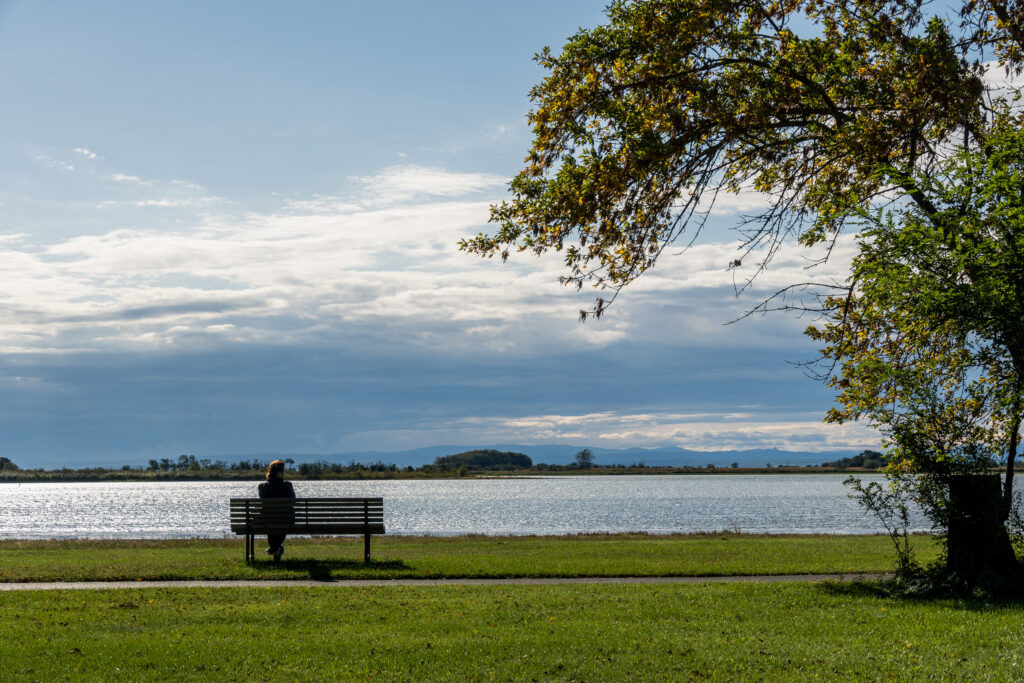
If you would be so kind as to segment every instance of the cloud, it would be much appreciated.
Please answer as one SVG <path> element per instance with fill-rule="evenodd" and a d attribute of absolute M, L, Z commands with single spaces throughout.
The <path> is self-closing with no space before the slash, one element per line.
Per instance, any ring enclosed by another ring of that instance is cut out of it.
<path fill-rule="evenodd" d="M 195 375 L 152 409 L 155 416 L 174 414 L 174 397 L 201 395 L 239 409 L 281 427 L 294 403 L 315 404 L 326 441 L 336 448 L 404 448 L 427 443 L 484 443 L 568 440 L 612 446 L 669 444 L 710 449 L 751 444 L 823 449 L 877 444 L 875 436 L 819 425 L 818 414 L 797 420 L 783 411 L 828 405 L 823 391 L 794 388 L 807 380 L 783 362 L 813 355 L 799 331 L 806 323 L 781 316 L 726 327 L 769 288 L 737 301 L 728 264 L 738 248 L 734 241 L 709 241 L 670 255 L 624 293 L 606 319 L 580 325 L 575 311 L 590 304 L 595 293 L 560 286 L 561 255 L 529 256 L 503 263 L 459 253 L 458 239 L 485 229 L 491 203 L 502 196 L 496 176 L 405 169 L 372 175 L 364 185 L 404 198 L 395 204 L 367 204 L 362 195 L 292 196 L 264 212 L 228 212 L 183 186 L 172 229 L 153 227 L 166 212 L 138 208 L 137 227 L 94 231 L 43 243 L 24 234 L 0 235 L 0 254 L 8 284 L 0 295 L 0 347 L 9 359 L 53 358 L 53 370 L 37 386 L 49 391 L 38 405 L 53 405 L 60 391 L 84 392 L 106 372 L 124 371 L 125 395 L 138 395 L 132 363 L 153 357 L 181 359 L 159 371 L 158 389 Z M 806 277 L 805 250 L 784 250 L 760 281 L 767 288 Z M 169 195 L 120 201 L 114 209 L 128 210 L 128 203 L 179 198 Z M 282 376 L 268 398 L 265 378 L 280 366 Z M 127 185 L 168 190 L 170 182 L 150 187 L 128 179 Z M 839 277 L 843 267 L 836 261 L 824 273 Z M 252 389 L 238 389 L 243 374 L 251 378 Z M 79 414 L 83 406 L 70 402 L 69 414 Z"/>
<path fill-rule="evenodd" d="M 58 169 L 71 172 L 76 170 L 74 165 L 62 160 L 57 159 L 44 155 L 36 155 L 36 160 L 41 162 L 50 168 Z"/>
<path fill-rule="evenodd" d="M 87 148 L 83 147 L 77 147 L 73 151 L 80 154 L 86 158 L 91 160 L 97 158 L 97 154 L 93 152 Z"/>
<path fill-rule="evenodd" d="M 102 349 L 120 340 L 136 345 L 160 338 L 188 343 L 186 330 L 214 336 L 221 325 L 232 325 L 233 337 L 285 342 L 296 337 L 329 339 L 347 326 L 387 324 L 408 327 L 405 333 L 425 344 L 449 344 L 444 335 L 423 328 L 422 321 L 457 336 L 462 329 L 477 328 L 464 343 L 478 345 L 523 335 L 509 332 L 508 325 L 532 313 L 542 315 L 559 307 L 555 298 L 544 304 L 523 301 L 541 289 L 559 290 L 552 278 L 544 283 L 535 269 L 494 269 L 456 251 L 457 239 L 480 225 L 488 214 L 486 202 L 444 202 L 399 208 L 326 214 L 286 213 L 250 215 L 240 220 L 220 215 L 198 220 L 193 228 L 176 231 L 129 229 L 73 237 L 47 246 L 11 236 L 0 241 L 0 253 L 13 286 L 0 295 L 0 304 L 18 302 L 17 310 L 0 319 L 0 345 L 25 351 L 81 347 L 85 343 Z M 243 313 L 235 307 L 207 308 L 203 301 L 251 301 Z M 560 315 L 573 330 L 572 314 L 563 301 Z"/>
<path fill-rule="evenodd" d="M 152 184 L 151 181 L 146 181 L 137 176 L 120 173 L 114 173 L 110 175 L 111 179 L 117 182 L 123 182 L 144 185 L 148 185 Z"/>
<path fill-rule="evenodd" d="M 201 205 L 215 203 L 223 200 L 219 197 L 174 198 L 165 198 L 140 200 L 133 202 L 135 206 L 142 207 L 184 207 Z"/>
<path fill-rule="evenodd" d="M 187 348 L 193 344 L 226 343 L 333 343 L 341 337 L 376 339 L 382 334 L 399 335 L 405 344 L 454 352 L 528 355 L 552 345 L 568 349 L 593 350 L 640 342 L 671 347 L 738 348 L 755 342 L 724 324 L 756 302 L 761 290 L 740 301 L 733 297 L 735 275 L 725 268 L 736 252 L 735 242 L 710 242 L 664 257 L 657 267 L 628 289 L 605 320 L 580 326 L 575 311 L 590 305 L 596 292 L 576 292 L 557 283 L 562 266 L 559 254 L 523 258 L 504 264 L 463 254 L 455 247 L 460 238 L 484 229 L 499 179 L 485 174 L 461 174 L 405 166 L 368 177 L 364 185 L 407 198 L 404 204 L 372 207 L 339 195 L 284 200 L 276 211 L 241 215 L 215 213 L 216 198 L 190 195 L 133 200 L 132 206 L 206 210 L 191 214 L 191 224 L 176 229 L 134 228 L 80 235 L 49 244 L 35 243 L 25 236 L 0 238 L 0 250 L 11 285 L 0 297 L 0 347 L 24 352 L 154 345 Z M 803 250 L 783 252 L 758 282 L 766 288 L 807 278 Z M 793 345 L 803 324 L 780 317 L 758 325 L 757 344 Z M 842 273 L 838 260 L 829 266 L 834 277 Z M 1 306 L 18 302 L 5 316 Z M 232 303 L 210 308 L 209 301 Z"/>
<path fill-rule="evenodd" d="M 205 206 L 225 201 L 222 197 L 212 196 L 205 194 L 205 187 L 187 180 L 173 179 L 168 181 L 148 179 L 135 175 L 118 172 L 114 172 L 102 177 L 120 186 L 115 190 L 119 199 L 105 199 L 95 203 L 95 208 L 109 211 L 113 209 L 136 208 L 184 208 Z M 123 198 L 132 194 L 136 196 L 129 198 Z"/>
<path fill-rule="evenodd" d="M 803 420 L 794 420 L 791 414 L 758 412 L 741 414 L 652 412 L 638 413 L 605 411 L 597 413 L 528 415 L 515 417 L 467 417 L 448 420 L 433 418 L 429 424 L 407 424 L 399 436 L 380 433 L 360 433 L 337 445 L 341 447 L 359 448 L 368 443 L 381 443 L 388 439 L 391 448 L 405 448 L 424 443 L 584 443 L 605 448 L 656 447 L 672 446 L 709 452 L 758 448 L 805 451 L 858 450 L 878 447 L 880 439 L 878 433 L 863 424 L 841 425 L 824 424 L 816 413 Z"/>
<path fill-rule="evenodd" d="M 729 215 L 755 212 L 767 208 L 770 204 L 770 199 L 765 193 L 759 192 L 751 188 L 744 188 L 737 192 L 729 192 L 725 191 L 719 192 L 711 211 L 712 215 Z"/>
<path fill-rule="evenodd" d="M 356 176 L 349 179 L 361 186 L 363 195 L 370 205 L 386 205 L 418 198 L 433 197 L 457 197 L 495 189 L 504 186 L 508 180 L 502 176 L 484 173 L 457 173 L 438 168 L 426 167 L 415 165 L 404 165 L 387 168 L 372 176 Z"/>
<path fill-rule="evenodd" d="M 981 65 L 983 69 L 982 78 L 986 83 L 987 87 L 994 89 L 995 94 L 1010 98 L 1014 92 L 1024 88 L 1024 74 L 1008 73 L 1005 66 L 1000 65 L 998 61 L 992 60 Z"/>
<path fill-rule="evenodd" d="M 166 318 L 179 318 L 183 315 L 199 313 L 213 313 L 220 314 L 237 311 L 251 306 L 266 303 L 253 301 L 210 300 L 204 301 L 199 300 L 186 303 L 174 303 L 163 305 L 158 304 L 121 309 L 120 310 L 107 308 L 95 313 L 70 315 L 56 322 L 84 322 L 148 320 Z M 207 325 L 205 330 L 226 329 L 233 329 L 234 325 Z"/>

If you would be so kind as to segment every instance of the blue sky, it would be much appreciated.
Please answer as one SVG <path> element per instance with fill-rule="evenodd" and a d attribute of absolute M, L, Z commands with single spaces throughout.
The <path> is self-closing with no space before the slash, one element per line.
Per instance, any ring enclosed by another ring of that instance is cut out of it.
<path fill-rule="evenodd" d="M 877 448 L 878 438 L 863 425 L 823 426 L 831 393 L 786 362 L 811 359 L 815 350 L 800 334 L 809 321 L 773 316 L 724 325 L 775 287 L 806 279 L 809 254 L 794 248 L 782 254 L 751 291 L 737 299 L 726 265 L 735 255 L 734 212 L 757 205 L 757 196 L 729 197 L 695 248 L 676 251 L 621 296 L 604 320 L 579 324 L 575 312 L 595 297 L 559 286 L 559 257 L 518 256 L 503 264 L 458 253 L 457 239 L 485 230 L 489 204 L 502 199 L 529 146 L 528 89 L 544 76 L 531 55 L 603 19 L 603 1 L 487 3 L 464 1 L 422 3 L 116 2 L 4 2 L 0 14 L 0 253 L 5 285 L 0 292 L 0 420 L 4 454 L 21 463 L 135 462 L 181 454 L 310 453 L 403 449 L 440 444 L 565 443 L 610 447 L 675 445 L 704 450 L 763 447 L 814 450 Z M 848 244 L 814 278 L 843 277 Z"/>

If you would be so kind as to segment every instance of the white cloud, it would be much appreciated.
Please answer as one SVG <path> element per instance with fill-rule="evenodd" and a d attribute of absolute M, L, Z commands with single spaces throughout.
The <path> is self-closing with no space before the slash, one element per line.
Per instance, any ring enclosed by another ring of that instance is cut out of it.
<path fill-rule="evenodd" d="M 757 301 L 756 295 L 738 302 L 731 297 L 733 275 L 725 267 L 737 252 L 735 243 L 705 243 L 678 254 L 666 254 L 660 264 L 624 292 L 616 308 L 602 321 L 578 325 L 576 311 L 592 305 L 595 290 L 576 292 L 557 283 L 562 270 L 561 255 L 525 256 L 505 264 L 464 254 L 455 248 L 459 239 L 485 229 L 490 203 L 500 199 L 501 178 L 485 174 L 459 174 L 413 166 L 389 169 L 362 182 L 386 195 L 406 197 L 406 204 L 371 207 L 338 195 L 285 199 L 276 212 L 241 215 L 215 212 L 218 198 L 183 194 L 100 203 L 99 207 L 177 208 L 182 211 L 175 230 L 138 228 L 79 235 L 51 244 L 34 243 L 24 235 L 0 237 L 0 252 L 10 284 L 0 296 L 0 346 L 29 352 L 111 348 L 120 345 L 178 345 L 251 342 L 283 344 L 299 341 L 334 344 L 341 338 L 375 339 L 381 334 L 399 337 L 414 345 L 457 353 L 528 354 L 550 348 L 593 350 L 637 340 L 669 346 L 692 344 L 725 348 L 752 344 L 747 335 L 722 325 Z M 782 252 L 759 283 L 766 288 L 806 279 L 804 250 Z M 781 319 L 757 326 L 758 344 L 787 345 L 798 339 L 802 323 Z M 842 273 L 838 260 L 828 267 L 834 276 Z M 123 176 L 124 182 L 141 184 L 137 176 Z"/>
<path fill-rule="evenodd" d="M 62 160 L 56 159 L 43 155 L 36 156 L 36 160 L 41 162 L 50 168 L 58 169 L 71 172 L 76 170 L 74 165 Z"/>
<path fill-rule="evenodd" d="M 165 198 L 155 199 L 139 200 L 132 203 L 139 207 L 184 207 L 201 205 L 215 203 L 223 200 L 217 197 L 181 198 Z"/>
<path fill-rule="evenodd" d="M 719 192 L 711 212 L 714 215 L 726 215 L 752 213 L 766 208 L 771 204 L 768 196 L 751 188 L 742 188 L 738 193 L 723 191 Z"/>
<path fill-rule="evenodd" d="M 333 196 L 315 195 L 309 198 L 303 199 L 290 198 L 285 200 L 285 209 L 290 212 L 319 214 L 342 213 L 357 211 L 363 208 L 361 204 L 347 201 L 341 197 Z"/>
<path fill-rule="evenodd" d="M 577 415 L 557 414 L 511 417 L 471 417 L 409 425 L 400 434 L 367 432 L 349 436 L 352 444 L 365 443 L 388 444 L 388 448 L 405 448 L 424 443 L 584 443 L 605 448 L 656 447 L 674 446 L 691 450 L 707 451 L 712 458 L 714 452 L 758 448 L 777 448 L 782 450 L 803 451 L 856 450 L 879 447 L 880 436 L 865 424 L 832 425 L 823 423 L 820 415 L 795 416 L 759 411 L 750 413 L 682 413 L 664 412 L 634 413 L 610 411 Z"/>
<path fill-rule="evenodd" d="M 414 199 L 434 196 L 447 197 L 456 197 L 500 188 L 507 183 L 507 179 L 498 175 L 482 173 L 458 173 L 436 168 L 413 165 L 404 165 L 387 168 L 375 175 L 354 177 L 350 179 L 362 186 L 362 193 L 369 205 L 386 205 Z"/>
<path fill-rule="evenodd" d="M 997 95 L 1008 96 L 1014 92 L 1024 89 L 1024 74 L 1018 74 L 1008 73 L 1005 67 L 1000 65 L 997 61 L 991 61 L 982 65 L 983 69 L 982 77 L 988 87 L 994 89 Z"/>
<path fill-rule="evenodd" d="M 79 147 L 74 149 L 75 152 L 80 154 L 88 159 L 96 159 L 98 155 L 87 148 L 83 147 Z"/>
<path fill-rule="evenodd" d="M 152 183 L 150 181 L 146 181 L 137 176 L 119 173 L 113 173 L 110 177 L 113 181 L 132 183 L 143 185 L 148 185 Z"/>

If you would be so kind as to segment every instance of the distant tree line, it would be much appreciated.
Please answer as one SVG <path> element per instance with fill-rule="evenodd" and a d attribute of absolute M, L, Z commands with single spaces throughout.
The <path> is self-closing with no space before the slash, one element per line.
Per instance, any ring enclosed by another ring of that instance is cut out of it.
<path fill-rule="evenodd" d="M 347 464 L 320 460 L 296 464 L 293 458 L 283 458 L 288 476 L 298 479 L 364 479 L 427 478 L 467 476 L 473 473 L 504 472 L 569 473 L 587 471 L 609 474 L 628 474 L 636 472 L 669 473 L 720 472 L 739 469 L 739 463 L 715 465 L 670 467 L 648 465 L 641 461 L 630 464 L 595 464 L 593 453 L 588 449 L 577 452 L 570 464 L 534 463 L 527 454 L 489 449 L 478 449 L 436 458 L 432 464 L 400 467 L 392 463 L 377 462 L 366 464 L 350 460 Z M 125 465 L 113 468 L 89 467 L 75 469 L 64 467 L 52 470 L 19 468 L 9 457 L 0 457 L 0 481 L 96 481 L 197 480 L 250 480 L 261 477 L 270 463 L 259 458 L 243 459 L 234 462 L 197 458 L 193 455 L 181 455 L 177 458 L 150 459 L 145 467 Z M 845 469 L 849 468 L 882 469 L 888 462 L 888 455 L 872 450 L 865 450 L 857 455 L 825 463 L 819 466 L 774 466 L 769 463 L 764 469 L 781 472 L 810 471 L 821 468 Z M 1019 462 L 1016 469 L 1023 469 Z"/>
<path fill-rule="evenodd" d="M 263 463 L 258 459 L 237 461 L 230 464 L 222 460 L 198 459 L 193 455 L 180 455 L 175 461 L 169 458 L 155 459 L 149 459 L 146 471 L 153 472 L 178 472 L 227 471 L 255 471 L 266 470 L 270 462 Z M 295 461 L 291 458 L 287 458 L 283 460 L 288 465 L 293 465 Z"/>
<path fill-rule="evenodd" d="M 880 452 L 872 450 L 864 450 L 860 454 L 834 461 L 822 463 L 822 467 L 832 467 L 840 469 L 850 468 L 852 467 L 870 469 L 881 469 L 888 465 L 889 460 L 889 456 Z"/>
<path fill-rule="evenodd" d="M 380 461 L 367 465 L 350 460 L 349 464 L 334 463 L 322 461 L 300 463 L 297 468 L 298 474 L 309 478 L 317 478 L 332 475 L 341 475 L 362 472 L 400 472 L 399 468 L 394 464 L 386 464 Z M 413 472 L 415 468 L 407 467 L 404 471 Z"/>

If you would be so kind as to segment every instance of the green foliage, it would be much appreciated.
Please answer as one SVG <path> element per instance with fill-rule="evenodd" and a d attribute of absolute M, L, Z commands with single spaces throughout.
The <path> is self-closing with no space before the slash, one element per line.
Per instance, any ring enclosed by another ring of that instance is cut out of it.
<path fill-rule="evenodd" d="M 507 470 L 526 469 L 533 466 L 531 458 L 525 454 L 512 452 L 504 452 L 493 449 L 480 449 L 436 458 L 434 464 L 436 468 L 457 470 L 464 466 L 470 470 Z"/>
<path fill-rule="evenodd" d="M 594 456 L 592 451 L 588 448 L 584 448 L 577 453 L 574 458 L 576 466 L 581 469 L 589 469 L 593 467 L 594 461 Z"/>
<path fill-rule="evenodd" d="M 851 219 L 857 220 L 880 197 L 926 199 L 914 173 L 941 158 L 947 146 L 965 139 L 984 141 L 987 95 L 982 64 L 991 49 L 1010 70 L 1018 68 L 1022 35 L 1020 11 L 1004 2 L 962 4 L 960 25 L 924 13 L 925 7 L 913 0 L 859 0 L 746 3 L 712 0 L 617 0 L 608 9 L 608 24 L 573 35 L 558 54 L 546 48 L 536 58 L 549 74 L 532 92 L 533 144 L 525 167 L 511 182 L 512 199 L 491 209 L 497 232 L 462 241 L 464 251 L 507 258 L 511 251 L 562 251 L 567 269 L 562 282 L 621 288 L 654 265 L 665 247 L 689 229 L 698 230 L 720 194 L 751 190 L 762 193 L 769 207 L 743 222 L 747 248 L 767 247 L 767 259 L 787 237 L 809 245 L 833 237 Z M 599 298 L 595 312 L 600 314 L 606 302 Z"/>
<path fill-rule="evenodd" d="M 949 529 L 950 566 L 961 565 L 980 575 L 961 577 L 969 584 L 982 576 L 981 561 L 966 562 L 956 549 L 968 546 L 953 539 L 954 525 L 959 539 L 992 538 L 1001 547 L 991 558 L 1011 558 L 1003 572 L 1008 586 L 1017 582 L 1010 539 L 1003 528 L 980 528 L 983 509 L 997 510 L 1000 527 L 1012 519 L 1014 468 L 1024 407 L 1024 192 L 1024 118 L 1006 104 L 991 109 L 983 147 L 963 146 L 924 172 L 916 171 L 914 181 L 930 198 L 866 218 L 867 228 L 861 235 L 847 293 L 825 299 L 826 324 L 809 328 L 808 335 L 822 343 L 828 383 L 839 390 L 837 405 L 826 419 L 836 422 L 865 418 L 882 432 L 893 456 L 887 468 L 893 486 L 906 484 L 938 530 Z M 1003 484 L 992 507 L 980 499 L 970 503 L 979 509 L 957 510 L 950 506 L 949 487 L 962 476 L 982 473 L 999 464 L 1006 465 Z"/>
<path fill-rule="evenodd" d="M 994 112 L 985 149 L 963 149 L 931 170 L 926 182 L 932 201 L 930 211 L 916 204 L 876 217 L 862 234 L 848 293 L 826 299 L 827 323 L 809 328 L 808 333 L 823 344 L 823 357 L 831 364 L 828 382 L 839 390 L 838 405 L 827 417 L 836 423 L 865 417 L 885 434 L 894 456 L 889 468 L 895 473 L 910 471 L 923 473 L 917 497 L 935 522 L 944 527 L 945 502 L 944 485 L 951 475 L 983 472 L 995 464 L 1005 463 L 1004 520 L 1011 510 L 1013 465 L 1017 454 L 1024 396 L 1024 194 L 1024 134 L 1019 116 L 1006 109 Z"/>
<path fill-rule="evenodd" d="M 831 467 L 843 469 L 852 467 L 870 469 L 880 469 L 887 466 L 889 459 L 888 455 L 872 450 L 864 450 L 860 454 L 850 457 L 842 458 L 836 461 L 826 462 L 822 463 L 822 467 Z"/>
<path fill-rule="evenodd" d="M 298 465 L 297 472 L 302 478 L 319 479 L 333 478 L 344 475 L 365 475 L 369 473 L 394 474 L 398 472 L 397 466 L 393 464 L 386 464 L 380 461 L 367 465 L 350 460 L 349 464 L 334 463 L 321 460 L 310 462 L 304 462 Z"/>
<path fill-rule="evenodd" d="M 17 465 L 8 458 L 6 457 L 0 457 L 0 471 L 15 471 L 19 469 Z"/>
<path fill-rule="evenodd" d="M 875 515 L 883 525 L 893 545 L 897 555 L 897 580 L 908 581 L 918 574 L 920 568 L 914 557 L 910 531 L 910 509 L 916 484 L 912 475 L 904 475 L 897 477 L 889 477 L 884 485 L 877 482 L 865 483 L 857 477 L 850 476 L 843 482 L 854 490 L 854 496 L 864 508 Z"/>

